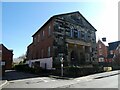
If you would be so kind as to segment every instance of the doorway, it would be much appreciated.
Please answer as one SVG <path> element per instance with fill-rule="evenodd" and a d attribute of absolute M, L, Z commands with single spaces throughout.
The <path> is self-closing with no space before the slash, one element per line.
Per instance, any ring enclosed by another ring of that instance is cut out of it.
<path fill-rule="evenodd" d="M 71 55 L 71 65 L 76 65 L 74 66 L 78 65 L 78 55 L 76 51 L 74 50 L 72 50 Z"/>

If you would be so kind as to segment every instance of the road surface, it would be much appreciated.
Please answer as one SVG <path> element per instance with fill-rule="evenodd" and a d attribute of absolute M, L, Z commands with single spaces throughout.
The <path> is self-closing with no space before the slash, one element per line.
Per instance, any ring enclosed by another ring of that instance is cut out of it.
<path fill-rule="evenodd" d="M 91 75 L 84 77 L 76 78 L 68 80 L 62 79 L 57 79 L 49 77 L 38 77 L 25 79 L 13 80 L 10 81 L 5 85 L 3 90 L 5 90 L 5 88 L 118 88 L 118 71 L 111 71 L 113 72 L 109 72 L 97 74 Z"/>

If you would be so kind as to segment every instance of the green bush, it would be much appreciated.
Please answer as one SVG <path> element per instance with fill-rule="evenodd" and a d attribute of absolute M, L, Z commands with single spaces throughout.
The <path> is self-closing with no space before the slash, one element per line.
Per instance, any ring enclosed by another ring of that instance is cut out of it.
<path fill-rule="evenodd" d="M 65 76 L 74 77 L 78 76 L 80 73 L 80 67 L 76 66 L 67 66 L 69 67 L 64 67 L 64 74 Z"/>
<path fill-rule="evenodd" d="M 102 68 L 98 67 L 90 67 L 92 68 L 88 67 L 84 67 L 74 66 L 67 66 L 69 67 L 64 67 L 64 75 L 70 77 L 76 77 L 88 75 L 98 73 L 103 71 Z"/>
<path fill-rule="evenodd" d="M 32 68 L 27 65 L 22 65 L 18 64 L 20 65 L 15 65 L 14 69 L 18 71 L 25 72 L 29 73 L 42 75 L 46 75 L 52 72 L 51 70 L 47 70 L 40 67 L 36 67 Z"/>
<path fill-rule="evenodd" d="M 22 65 L 18 64 L 20 65 L 15 65 L 14 69 L 18 71 L 26 72 L 36 74 L 38 74 L 42 72 L 42 68 L 41 67 L 37 68 L 39 67 L 35 68 L 32 68 L 27 65 L 22 64 L 24 65 Z"/>

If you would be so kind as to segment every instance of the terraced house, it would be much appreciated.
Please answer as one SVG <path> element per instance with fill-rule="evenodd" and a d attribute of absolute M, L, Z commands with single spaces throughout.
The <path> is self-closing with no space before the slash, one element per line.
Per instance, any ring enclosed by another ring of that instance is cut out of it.
<path fill-rule="evenodd" d="M 34 67 L 34 65 L 37 65 L 41 67 L 51 69 L 57 67 L 59 67 L 61 62 L 59 58 L 63 57 L 63 62 L 64 66 L 74 65 L 81 66 L 91 66 L 97 61 L 96 40 L 96 33 L 95 35 L 96 30 L 81 14 L 81 13 L 77 11 L 75 12 L 67 13 L 63 14 L 55 15 L 48 20 L 32 37 L 33 37 L 33 41 L 27 48 L 27 63 L 29 63 L 29 66 Z"/>
<path fill-rule="evenodd" d="M 13 55 L 13 50 L 11 50 L 7 48 L 2 44 L 0 44 L 0 63 L 2 67 L 2 73 L 4 76 L 5 70 L 9 70 L 12 69 Z M 0 70 L 1 70 L 1 69 L 0 68 Z"/>
<path fill-rule="evenodd" d="M 107 62 L 108 52 L 108 46 L 105 45 L 103 41 L 99 40 L 98 39 L 97 46 L 97 50 L 98 62 L 99 64 L 103 64 Z"/>
<path fill-rule="evenodd" d="M 117 41 L 108 43 L 109 44 L 109 48 L 107 49 L 109 49 L 108 58 L 108 62 L 114 63 L 112 62 L 116 61 L 118 63 L 119 62 L 120 64 L 120 58 L 119 60 L 120 54 L 119 56 L 120 52 L 120 48 L 119 50 L 120 46 L 120 41 Z"/>

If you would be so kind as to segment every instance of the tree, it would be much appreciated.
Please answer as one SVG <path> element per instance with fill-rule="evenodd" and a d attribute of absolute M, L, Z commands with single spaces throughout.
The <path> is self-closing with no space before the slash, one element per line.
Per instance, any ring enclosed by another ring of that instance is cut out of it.
<path fill-rule="evenodd" d="M 24 54 L 20 56 L 19 57 L 14 59 L 14 63 L 15 62 L 20 64 L 21 62 L 24 63 L 26 62 L 26 54 Z"/>

